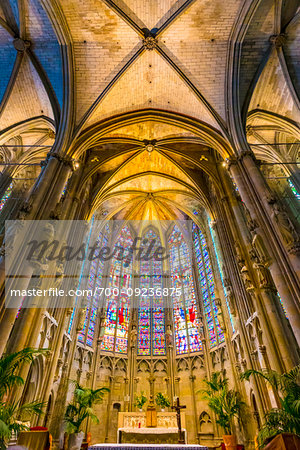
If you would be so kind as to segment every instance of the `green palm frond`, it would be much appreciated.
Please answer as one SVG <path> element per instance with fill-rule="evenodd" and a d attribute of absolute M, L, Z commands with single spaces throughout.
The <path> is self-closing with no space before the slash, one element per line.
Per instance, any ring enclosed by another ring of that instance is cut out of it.
<path fill-rule="evenodd" d="M 12 432 L 17 432 L 25 430 L 28 430 L 28 427 L 22 423 L 18 422 L 18 419 L 25 413 L 29 415 L 39 415 L 43 413 L 43 408 L 46 404 L 41 402 L 36 401 L 22 405 L 20 405 L 20 400 L 14 402 L 0 402 L 0 441 L 7 441 L 10 439 Z"/>
<path fill-rule="evenodd" d="M 255 375 L 265 379 L 271 386 L 277 390 L 278 390 L 281 385 L 280 376 L 276 371 L 264 369 L 260 370 L 249 369 L 240 375 L 241 380 L 245 380 L 249 381 L 250 377 L 250 376 Z"/>
<path fill-rule="evenodd" d="M 24 381 L 17 373 L 23 364 L 32 362 L 38 355 L 47 353 L 49 351 L 42 349 L 38 350 L 30 347 L 22 350 L 21 351 L 6 355 L 3 355 L 0 359 L 0 402 L 13 386 L 18 386 L 23 385 Z"/>
<path fill-rule="evenodd" d="M 275 390 L 279 400 L 281 408 L 273 408 L 265 415 L 265 422 L 259 433 L 258 438 L 260 446 L 264 446 L 267 440 L 283 432 L 300 434 L 300 364 L 286 373 L 280 374 L 272 370 L 267 370 L 265 369 L 260 371 L 250 370 L 241 375 L 241 379 L 249 380 L 252 375 L 260 377 L 266 380 Z"/>
<path fill-rule="evenodd" d="M 224 429 L 226 433 L 230 433 L 233 425 L 234 418 L 239 419 L 241 411 L 246 405 L 242 400 L 240 394 L 234 390 L 230 390 L 228 386 L 228 379 L 222 376 L 221 372 L 213 372 L 210 379 L 211 380 L 205 379 L 204 382 L 207 387 L 196 392 L 200 393 L 203 399 L 208 401 L 208 406 L 215 412 L 217 423 Z"/>
<path fill-rule="evenodd" d="M 93 405 L 101 403 L 103 400 L 105 393 L 109 392 L 109 388 L 102 388 L 94 390 L 90 388 L 86 388 L 80 385 L 78 382 L 70 380 L 71 383 L 75 385 L 73 402 L 67 406 L 64 419 L 66 424 L 66 431 L 70 434 L 79 432 L 81 428 L 83 423 L 87 418 L 91 418 L 92 422 L 99 423 L 99 421 L 93 410 Z"/>

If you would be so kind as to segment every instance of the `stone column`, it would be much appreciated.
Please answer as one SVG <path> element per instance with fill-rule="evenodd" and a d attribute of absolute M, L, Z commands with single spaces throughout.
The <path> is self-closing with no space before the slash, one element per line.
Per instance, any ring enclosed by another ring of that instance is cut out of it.
<path fill-rule="evenodd" d="M 8 307 L 4 309 L 0 322 L 0 357 L 4 351 L 6 345 L 15 322 L 16 316 L 19 309 L 22 303 L 23 298 L 22 296 L 16 300 L 14 300 L 14 304 L 18 304 L 18 307 Z M 10 288 L 17 289 L 21 291 L 27 289 L 30 282 L 34 267 L 33 265 L 27 264 L 27 266 L 22 272 L 23 277 L 18 279 L 16 284 L 14 286 L 10 285 Z"/>
<path fill-rule="evenodd" d="M 60 429 L 65 410 L 65 408 L 68 390 L 68 385 L 72 368 L 72 362 L 73 364 L 79 334 L 82 328 L 82 314 L 77 310 L 73 319 L 76 325 L 73 327 L 73 331 L 72 333 L 68 360 L 65 364 L 62 371 L 60 382 L 57 393 L 55 401 L 54 411 L 50 427 L 50 432 L 56 441 L 59 437 Z"/>
<path fill-rule="evenodd" d="M 233 196 L 233 187 L 229 186 L 228 174 L 224 170 L 221 173 L 222 180 L 226 189 L 227 196 L 217 197 L 215 206 L 218 217 L 215 227 L 224 262 L 224 282 L 228 296 L 230 305 L 233 309 L 235 314 L 235 331 L 239 333 L 242 348 L 244 352 L 242 358 L 242 363 L 243 367 L 254 368 L 252 363 L 250 338 L 245 325 L 251 314 L 251 312 L 247 306 L 251 300 L 250 292 L 246 290 L 241 272 L 246 269 L 245 262 L 247 250 L 246 243 L 250 241 L 250 234 L 244 224 L 244 219 L 238 206 L 237 201 Z M 262 417 L 266 411 L 265 404 L 265 399 L 263 393 L 259 388 L 257 380 L 253 380 L 252 384 L 258 403 L 258 407 Z M 236 362 L 235 366 L 241 370 L 239 360 L 234 357 Z M 239 243 L 238 249 L 234 249 L 233 242 Z M 230 342 L 228 349 L 232 348 Z M 231 208 L 233 202 L 234 208 Z"/>
<path fill-rule="evenodd" d="M 274 281 L 284 303 L 293 331 L 298 342 L 300 342 L 300 309 L 299 300 L 300 296 L 299 281 L 296 274 L 291 265 L 279 239 L 278 234 L 271 225 L 270 217 L 266 211 L 266 205 L 270 197 L 270 193 L 260 172 L 252 157 L 248 154 L 245 154 L 241 161 L 234 161 L 229 165 L 229 169 L 239 190 L 241 196 L 250 212 L 253 219 L 257 221 L 257 232 L 261 237 L 271 256 L 272 260 L 269 267 Z M 245 172 L 249 173 L 250 180 L 247 180 L 247 175 Z"/>
<path fill-rule="evenodd" d="M 106 422 L 105 431 L 105 443 L 109 442 L 108 441 L 109 429 L 111 414 L 111 402 L 112 394 L 115 378 L 114 374 L 112 374 L 109 378 L 109 391 L 108 395 L 107 412 Z"/>
<path fill-rule="evenodd" d="M 189 377 L 190 382 L 190 386 L 193 403 L 193 407 L 194 419 L 195 430 L 196 438 L 199 444 L 199 425 L 198 416 L 196 399 L 195 392 L 195 388 L 194 384 L 196 377 L 196 376 L 191 373 Z"/>
<path fill-rule="evenodd" d="M 246 152 L 242 158 L 242 163 L 246 169 L 255 191 L 253 194 L 256 194 L 257 200 L 260 200 L 262 205 L 267 213 L 266 218 L 266 225 L 271 236 L 276 245 L 276 251 L 283 253 L 282 249 L 287 249 L 288 251 L 289 258 L 299 278 L 300 275 L 300 260 L 299 256 L 300 252 L 300 237 L 294 225 L 286 213 L 278 203 L 276 199 L 271 192 L 258 166 L 252 153 Z M 298 277 L 297 281 L 297 285 L 300 293 L 300 283 Z M 281 246 L 278 240 L 278 236 L 281 240 Z"/>
<path fill-rule="evenodd" d="M 62 159 L 58 154 L 48 154 L 48 160 L 46 165 L 42 171 L 33 191 L 34 192 L 21 212 L 20 218 L 32 219 L 43 219 L 48 218 L 50 213 L 54 210 L 56 205 L 59 200 L 65 184 L 71 170 L 72 163 L 69 158 Z M 0 326 L 2 334 L 1 336 L 0 353 L 2 352 L 14 323 L 18 307 L 5 310 L 2 320 L 5 320 L 6 327 Z M 28 265 L 22 275 L 27 275 L 18 284 L 18 289 L 26 290 L 32 274 L 32 268 Z M 2 287 L 5 280 L 5 261 L 3 257 L 0 263 L 0 283 Z M 4 304 L 4 293 L 2 293 L 1 303 Z M 20 299 L 20 306 L 21 304 L 22 299 Z"/>
<path fill-rule="evenodd" d="M 72 309 L 68 308 L 62 310 L 62 315 L 57 333 L 56 339 L 52 351 L 52 357 L 50 366 L 48 371 L 45 375 L 45 379 L 42 390 L 41 395 L 41 401 L 47 402 L 53 385 L 58 363 L 61 348 L 65 331 L 72 313 Z M 42 415 L 39 418 L 39 425 L 41 425 L 44 419 Z"/>
<path fill-rule="evenodd" d="M 28 210 L 27 219 L 43 219 L 48 218 L 51 213 L 55 208 L 61 197 L 62 192 L 72 169 L 72 160 L 69 158 L 64 158 L 55 153 L 49 153 L 46 162 L 46 164 L 41 173 L 39 178 L 36 183 L 31 196 L 28 202 Z"/>

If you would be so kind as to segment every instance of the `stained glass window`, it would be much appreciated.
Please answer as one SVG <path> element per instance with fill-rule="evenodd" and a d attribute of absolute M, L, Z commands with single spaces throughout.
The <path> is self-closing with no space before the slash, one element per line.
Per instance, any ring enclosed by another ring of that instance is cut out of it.
<path fill-rule="evenodd" d="M 87 261 L 86 254 L 87 256 L 90 241 L 94 224 L 95 216 L 92 217 L 88 235 L 85 248 L 85 257 L 82 265 L 77 288 L 79 289 L 81 285 L 85 268 Z M 75 305 L 73 309 L 69 324 L 68 330 L 68 334 L 72 333 L 71 332 L 74 320 L 76 308 L 77 306 L 78 298 L 76 298 L 75 301 Z"/>
<path fill-rule="evenodd" d="M 149 356 L 152 350 L 153 355 L 165 355 L 165 318 L 163 300 L 161 292 L 163 286 L 162 269 L 162 261 L 155 259 L 153 254 L 159 245 L 161 247 L 160 238 L 151 228 L 143 237 L 144 244 L 150 246 L 152 241 L 156 243 L 153 247 L 153 251 L 147 258 L 147 260 L 142 259 L 140 263 L 140 289 L 147 295 L 141 295 L 139 301 L 138 354 Z"/>
<path fill-rule="evenodd" d="M 95 328 L 97 315 L 97 311 L 99 304 L 99 294 L 96 294 L 93 296 L 89 293 L 87 297 L 87 305 L 85 318 L 83 328 L 79 334 L 78 339 L 80 342 L 84 343 L 86 331 L 87 327 L 86 344 L 92 347 L 95 332 Z M 91 262 L 86 289 L 95 293 L 97 288 L 100 288 L 102 284 L 104 268 L 105 261 L 101 258 L 97 258 L 97 254 L 95 254 L 93 259 Z M 104 228 L 104 230 L 99 233 L 97 241 L 97 247 L 102 248 L 107 247 L 109 230 L 109 225 L 107 224 Z"/>
<path fill-rule="evenodd" d="M 300 194 L 297 190 L 295 186 L 291 180 L 289 179 L 288 178 L 288 182 L 291 189 L 295 197 L 299 200 L 300 200 Z"/>
<path fill-rule="evenodd" d="M 224 277 L 222 269 L 220 262 L 219 255 L 217 250 L 216 243 L 214 237 L 213 231 L 209 222 L 209 227 L 213 244 L 214 249 L 218 267 L 220 274 L 222 285 L 227 307 L 230 320 L 233 332 L 235 332 L 234 324 L 233 319 L 230 308 L 224 283 Z"/>
<path fill-rule="evenodd" d="M 173 310 L 175 333 L 176 354 L 182 354 L 196 352 L 202 350 L 202 344 L 199 338 L 199 314 L 196 300 L 192 270 L 191 257 L 189 249 L 179 228 L 175 225 L 168 241 L 169 246 L 170 258 L 171 287 L 178 289 L 179 293 L 173 296 Z"/>
<path fill-rule="evenodd" d="M 283 310 L 286 318 L 288 319 L 288 317 L 286 309 L 284 305 L 281 297 L 277 291 L 277 295 L 278 297 Z"/>
<path fill-rule="evenodd" d="M 110 266 L 107 286 L 109 294 L 106 298 L 106 313 L 104 337 L 102 342 L 101 349 L 107 351 L 114 351 L 122 354 L 127 352 L 130 300 L 128 296 L 128 289 L 132 288 L 132 259 L 123 258 L 121 249 L 124 249 L 124 256 L 128 248 L 132 246 L 133 242 L 129 228 L 126 225 L 121 231 L 115 246 L 121 250 L 115 253 Z"/>
<path fill-rule="evenodd" d="M 204 312 L 208 328 L 210 346 L 213 347 L 219 343 L 224 342 L 224 334 L 219 324 L 218 317 L 217 318 L 218 310 L 215 301 L 215 283 L 207 245 L 205 237 L 201 230 L 193 222 L 193 239 L 199 275 L 199 282 L 202 293 Z"/>
<path fill-rule="evenodd" d="M 1 212 L 5 204 L 10 196 L 12 192 L 13 186 L 13 182 L 11 182 L 11 183 L 6 190 L 0 202 L 0 210 Z"/>

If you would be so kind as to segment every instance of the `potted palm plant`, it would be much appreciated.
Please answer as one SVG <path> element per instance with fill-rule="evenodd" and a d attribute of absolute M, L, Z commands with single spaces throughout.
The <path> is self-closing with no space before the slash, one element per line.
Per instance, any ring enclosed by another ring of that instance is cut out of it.
<path fill-rule="evenodd" d="M 157 405 L 160 406 L 162 412 L 164 411 L 166 407 L 170 407 L 170 402 L 168 396 L 165 395 L 160 392 L 158 393 L 157 394 L 155 400 Z"/>
<path fill-rule="evenodd" d="M 20 421 L 24 416 L 41 415 L 44 403 L 37 401 L 25 404 L 22 404 L 20 399 L 12 402 L 6 400 L 8 393 L 15 387 L 24 385 L 24 379 L 18 375 L 19 370 L 23 364 L 32 362 L 36 356 L 45 353 L 47 350 L 38 350 L 31 348 L 26 348 L 21 351 L 6 355 L 3 355 L 0 359 L 0 450 L 5 450 L 9 441 L 12 437 L 12 433 L 17 433 L 21 431 L 25 431 L 29 429 L 25 424 Z"/>
<path fill-rule="evenodd" d="M 216 415 L 216 421 L 224 430 L 223 440 L 227 450 L 236 450 L 237 446 L 236 437 L 233 432 L 233 424 L 235 418 L 239 419 L 242 411 L 246 404 L 242 401 L 239 392 L 228 388 L 228 379 L 222 377 L 220 372 L 212 373 L 211 380 L 204 379 L 204 381 L 206 388 L 199 391 L 204 399 L 208 401 L 208 405 Z"/>
<path fill-rule="evenodd" d="M 89 388 L 85 388 L 81 386 L 75 381 L 75 387 L 73 401 L 67 406 L 65 416 L 66 431 L 69 436 L 68 446 L 69 450 L 80 450 L 84 435 L 82 428 L 84 422 L 88 417 L 95 423 L 99 423 L 99 420 L 93 410 L 93 405 L 101 403 L 106 392 L 110 392 L 108 388 L 102 388 L 94 390 Z"/>
<path fill-rule="evenodd" d="M 143 406 L 147 401 L 147 396 L 146 398 L 145 394 L 143 390 L 140 395 L 135 397 L 135 401 L 134 406 L 135 406 L 140 410 L 138 411 L 142 411 Z"/>
<path fill-rule="evenodd" d="M 251 376 L 256 376 L 265 379 L 267 383 L 271 385 L 278 404 L 278 408 L 272 408 L 265 416 L 265 421 L 258 434 L 258 441 L 260 448 L 265 446 L 267 443 L 280 434 L 291 433 L 300 436 L 300 364 L 288 372 L 286 373 L 280 374 L 272 370 L 248 370 L 241 374 L 241 379 L 245 380 L 249 380 Z"/>

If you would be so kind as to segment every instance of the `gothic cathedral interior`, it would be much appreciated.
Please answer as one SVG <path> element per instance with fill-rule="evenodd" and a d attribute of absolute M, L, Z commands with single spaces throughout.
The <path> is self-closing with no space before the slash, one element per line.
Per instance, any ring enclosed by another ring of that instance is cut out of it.
<path fill-rule="evenodd" d="M 0 344 L 2 359 L 25 349 L 35 349 L 32 357 L 17 366 L 16 374 L 24 380 L 0 394 L 1 408 L 14 401 L 21 405 L 43 402 L 43 413 L 17 414 L 18 423 L 50 431 L 53 449 L 62 449 L 62 426 L 78 389 L 93 391 L 106 388 L 82 427 L 86 449 L 88 445 L 149 442 L 148 413 L 155 410 L 156 443 L 177 441 L 179 416 L 185 443 L 211 449 L 221 446 L 223 434 L 233 434 L 245 450 L 257 449 L 257 435 L 267 427 L 269 411 L 282 407 L 280 394 L 261 377 L 248 374 L 256 370 L 281 375 L 299 368 L 300 313 L 300 53 L 300 2 L 296 0 L 0 0 L 0 185 L 1 271 Z M 56 236 L 61 223 L 72 227 L 72 240 L 87 247 L 94 235 L 98 248 L 130 248 L 129 258 L 120 258 L 117 252 L 102 258 L 78 257 L 72 277 L 64 259 L 36 261 L 27 265 L 12 307 L 7 302 L 7 257 L 26 223 L 44 224 L 50 236 Z M 233 415 L 227 432 L 207 393 L 207 382 L 219 379 L 226 380 L 225 390 L 238 398 L 245 413 Z M 138 247 L 153 240 L 161 257 L 139 257 Z M 49 290 L 42 303 L 28 302 L 29 289 Z M 3 438 L 4 445 L 17 444 L 17 434 L 11 433 Z M 55 268 L 55 280 L 47 278 L 48 265 Z M 185 407 L 179 414 L 175 402 Z M 18 234 L 8 231 L 15 224 Z M 65 289 L 59 297 L 57 289 Z"/>

